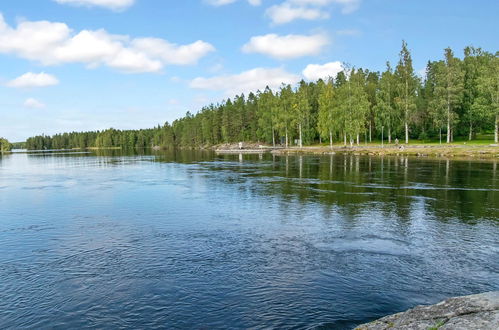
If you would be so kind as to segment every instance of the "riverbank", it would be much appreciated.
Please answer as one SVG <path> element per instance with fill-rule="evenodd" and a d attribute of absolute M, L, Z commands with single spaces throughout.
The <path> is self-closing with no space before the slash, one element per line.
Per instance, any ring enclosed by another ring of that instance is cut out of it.
<path fill-rule="evenodd" d="M 488 159 L 499 158 L 499 145 L 490 144 L 486 145 L 475 145 L 453 144 L 449 145 L 421 144 L 397 145 L 358 145 L 351 146 L 335 145 L 333 147 L 319 146 L 291 147 L 286 148 L 280 147 L 263 146 L 252 144 L 243 144 L 242 148 L 235 144 L 226 144 L 214 147 L 216 153 L 262 153 L 269 152 L 277 154 L 300 154 L 298 153 L 312 154 L 350 153 L 361 155 L 376 155 L 380 156 L 387 155 L 400 155 L 424 157 L 444 157 Z"/>
<path fill-rule="evenodd" d="M 418 330 L 437 329 L 441 330 L 448 329 L 456 330 L 461 329 L 473 329 L 492 330 L 499 329 L 499 291 L 485 293 L 467 296 L 451 298 L 434 305 L 424 306 L 418 306 L 405 312 L 394 314 L 369 323 L 358 326 L 355 330 L 382 330 L 389 329 L 393 330 L 402 329 L 411 329 Z"/>

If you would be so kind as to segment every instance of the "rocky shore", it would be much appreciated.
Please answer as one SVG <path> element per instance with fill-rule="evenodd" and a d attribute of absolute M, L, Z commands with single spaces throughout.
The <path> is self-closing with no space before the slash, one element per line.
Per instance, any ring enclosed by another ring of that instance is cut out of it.
<path fill-rule="evenodd" d="M 434 305 L 424 306 L 418 306 L 407 311 L 384 317 L 372 322 L 358 326 L 355 330 L 383 330 L 387 329 L 394 330 L 398 329 L 413 330 L 447 330 L 466 330 L 470 329 L 477 330 L 494 330 L 499 329 L 499 291 L 485 293 L 467 296 L 451 298 Z"/>
<path fill-rule="evenodd" d="M 399 145 L 387 145 L 383 146 L 369 145 L 356 145 L 352 146 L 334 145 L 332 148 L 323 146 L 289 147 L 288 148 L 280 147 L 264 146 L 253 143 L 242 143 L 242 145 L 234 144 L 226 144 L 213 147 L 217 153 L 260 153 L 271 152 L 277 154 L 317 154 L 348 153 L 362 155 L 402 155 L 407 156 L 430 157 L 463 158 L 488 159 L 499 159 L 499 146 L 494 144 L 488 145 L 407 145 L 403 144 Z"/>

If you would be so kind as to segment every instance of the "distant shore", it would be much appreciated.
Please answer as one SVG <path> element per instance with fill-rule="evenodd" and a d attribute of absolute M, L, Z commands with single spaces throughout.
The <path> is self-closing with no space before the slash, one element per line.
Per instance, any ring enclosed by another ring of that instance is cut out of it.
<path fill-rule="evenodd" d="M 284 154 L 309 154 L 324 155 L 340 153 L 359 155 L 384 156 L 396 155 L 422 157 L 453 158 L 478 159 L 499 159 L 499 145 L 495 144 L 407 144 L 386 144 L 382 146 L 378 144 L 358 145 L 348 146 L 340 145 L 326 146 L 322 145 L 306 146 L 300 147 L 294 146 L 290 147 L 261 145 L 256 143 L 243 143 L 241 149 L 238 143 L 226 144 L 201 148 L 189 148 L 187 149 L 212 150 L 219 154 L 256 154 L 269 153 L 281 155 Z M 3 152 L 4 155 L 13 153 L 26 152 L 47 152 L 76 151 L 119 150 L 124 150 L 119 147 L 102 148 L 90 147 L 82 149 L 77 148 L 71 149 L 39 150 L 14 150 L 7 152 Z M 163 149 L 159 147 L 152 147 L 151 150 L 158 151 Z"/>
<path fill-rule="evenodd" d="M 499 158 L 499 145 L 492 144 L 484 145 L 476 145 L 454 144 L 447 145 L 431 144 L 398 144 L 400 145 L 389 144 L 383 146 L 379 145 L 355 145 L 351 146 L 333 145 L 333 147 L 325 146 L 283 147 L 260 146 L 253 144 L 243 144 L 243 148 L 239 149 L 237 144 L 228 144 L 214 147 L 215 151 L 220 154 L 229 153 L 261 153 L 270 152 L 276 154 L 317 154 L 348 153 L 362 155 L 374 155 L 378 156 L 389 155 L 400 155 L 424 157 L 445 157 L 489 159 L 492 158 Z"/>

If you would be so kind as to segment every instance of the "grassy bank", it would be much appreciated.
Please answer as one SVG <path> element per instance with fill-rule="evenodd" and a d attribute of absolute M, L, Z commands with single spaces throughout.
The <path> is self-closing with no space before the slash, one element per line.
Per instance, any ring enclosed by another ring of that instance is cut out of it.
<path fill-rule="evenodd" d="M 218 152 L 245 152 L 269 151 L 280 154 L 285 153 L 299 153 L 328 154 L 332 152 L 337 153 L 348 153 L 368 155 L 403 155 L 425 157 L 447 157 L 470 158 L 499 158 L 499 146 L 494 144 L 491 140 L 458 141 L 448 144 L 444 143 L 440 144 L 439 141 L 432 141 L 424 142 L 415 140 L 407 144 L 383 144 L 379 141 L 350 146 L 351 145 L 333 144 L 332 148 L 329 144 L 319 144 L 301 147 L 292 146 L 287 148 L 280 146 L 274 148 L 270 146 L 261 147 L 257 144 L 251 143 L 244 143 L 241 151 L 236 144 L 226 144 L 215 147 Z"/>
<path fill-rule="evenodd" d="M 349 146 L 335 146 L 331 147 L 321 146 L 313 146 L 300 148 L 296 147 L 273 150 L 273 152 L 284 153 L 316 153 L 321 154 L 334 152 L 338 152 L 373 155 L 405 155 L 425 157 L 460 157 L 483 158 L 499 158 L 499 147 L 488 145 L 437 145 L 425 144 L 421 145 L 415 144 L 407 145 L 386 145 L 383 147 L 379 145 Z"/>

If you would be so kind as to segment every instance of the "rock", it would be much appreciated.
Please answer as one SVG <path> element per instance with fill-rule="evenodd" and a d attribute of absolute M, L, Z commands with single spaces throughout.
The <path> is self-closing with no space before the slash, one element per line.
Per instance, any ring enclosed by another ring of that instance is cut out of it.
<path fill-rule="evenodd" d="M 420 330 L 435 329 L 444 330 L 448 329 L 457 330 L 473 329 L 478 330 L 494 330 L 499 329 L 499 291 L 485 293 L 467 296 L 451 298 L 437 304 L 428 306 L 418 306 L 405 312 L 394 314 L 369 323 L 358 326 L 356 329 L 361 330 L 407 329 L 412 330 Z"/>

